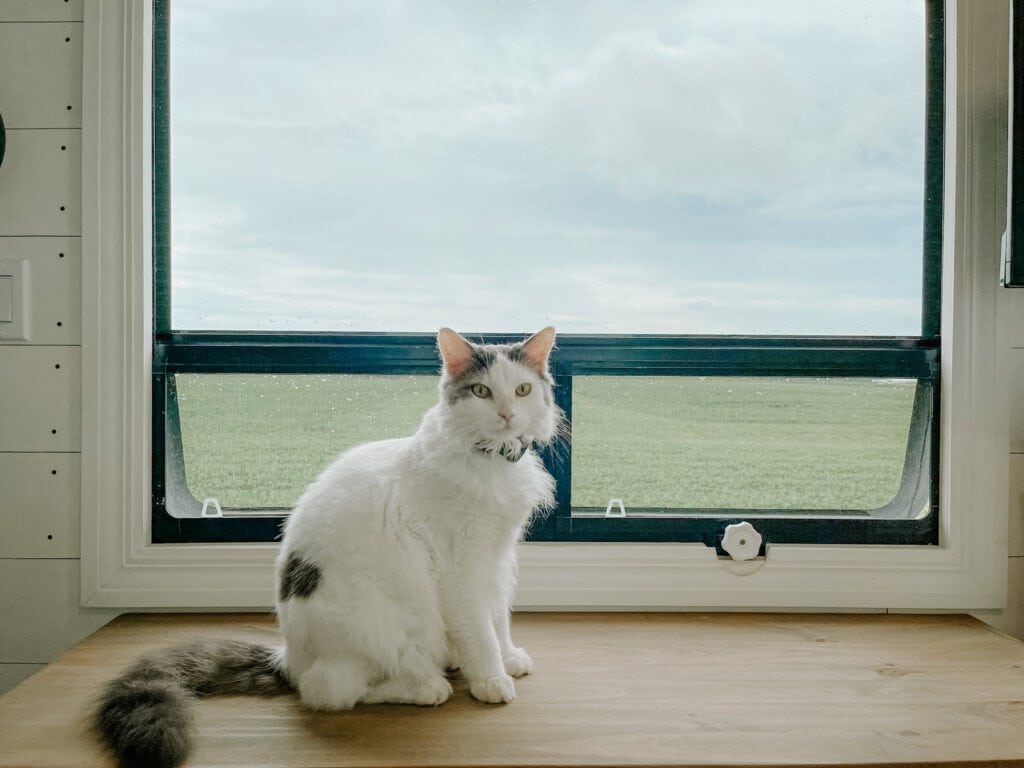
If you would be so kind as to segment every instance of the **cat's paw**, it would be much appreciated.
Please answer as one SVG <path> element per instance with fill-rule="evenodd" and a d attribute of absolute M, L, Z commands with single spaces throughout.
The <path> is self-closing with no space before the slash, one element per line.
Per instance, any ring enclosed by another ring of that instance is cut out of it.
<path fill-rule="evenodd" d="M 481 702 L 495 704 L 511 702 L 515 695 L 515 687 L 512 678 L 504 673 L 487 679 L 470 683 L 470 691 L 472 696 Z"/>
<path fill-rule="evenodd" d="M 523 648 L 517 647 L 503 661 L 505 672 L 512 677 L 520 677 L 531 673 L 533 669 L 533 662 L 531 658 Z"/>
<path fill-rule="evenodd" d="M 450 682 L 445 677 L 439 677 L 417 684 L 414 688 L 411 703 L 423 706 L 437 706 L 444 703 L 451 695 L 453 690 Z"/>

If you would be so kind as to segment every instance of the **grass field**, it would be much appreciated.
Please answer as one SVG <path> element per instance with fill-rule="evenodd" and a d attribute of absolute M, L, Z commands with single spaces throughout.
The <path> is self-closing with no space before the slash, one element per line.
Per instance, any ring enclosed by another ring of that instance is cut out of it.
<path fill-rule="evenodd" d="M 782 509 L 871 509 L 891 500 L 899 486 L 914 395 L 914 383 L 864 380 L 644 377 L 577 377 L 573 387 L 572 505 L 604 508 L 609 498 L 623 498 L 627 507 L 670 507 Z M 177 383 L 187 481 L 196 498 L 215 497 L 227 508 L 290 507 L 310 480 L 342 450 L 365 441 L 413 434 L 424 411 L 436 401 L 436 378 L 427 376 L 219 375 L 178 375 Z"/>

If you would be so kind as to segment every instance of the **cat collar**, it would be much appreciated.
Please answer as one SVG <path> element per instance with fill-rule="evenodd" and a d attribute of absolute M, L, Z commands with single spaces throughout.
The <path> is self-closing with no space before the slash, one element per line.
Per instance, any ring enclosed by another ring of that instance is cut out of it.
<path fill-rule="evenodd" d="M 476 444 L 476 450 L 484 454 L 490 455 L 496 453 L 510 463 L 517 463 L 527 452 L 531 442 L 523 436 L 518 436 L 513 442 L 507 443 L 502 443 L 497 450 L 486 445 Z"/>

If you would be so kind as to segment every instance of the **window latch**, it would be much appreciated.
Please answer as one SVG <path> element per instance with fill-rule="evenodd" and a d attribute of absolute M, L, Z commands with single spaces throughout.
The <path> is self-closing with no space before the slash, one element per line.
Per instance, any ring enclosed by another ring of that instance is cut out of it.
<path fill-rule="evenodd" d="M 726 526 L 721 541 L 721 548 L 735 561 L 745 561 L 752 560 L 758 557 L 763 543 L 763 536 L 748 522 L 744 521 Z"/>

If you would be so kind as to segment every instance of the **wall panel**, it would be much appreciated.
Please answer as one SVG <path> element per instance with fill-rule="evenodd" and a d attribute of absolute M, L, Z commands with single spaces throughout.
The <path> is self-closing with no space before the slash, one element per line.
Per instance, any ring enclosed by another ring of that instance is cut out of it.
<path fill-rule="evenodd" d="M 112 619 L 115 612 L 79 608 L 79 561 L 75 559 L 0 559 L 0 614 L 0 662 L 33 663 L 47 663 Z"/>
<path fill-rule="evenodd" d="M 1009 343 L 1011 347 L 1024 348 L 1024 288 L 1006 289 L 1004 299 L 1010 306 L 1010 338 Z"/>
<path fill-rule="evenodd" d="M 81 401 L 81 177 L 83 0 L 0 0 L 0 107 L 7 127 L 6 156 L 0 170 L 0 261 L 16 259 L 27 274 L 28 339 L 0 341 L 0 617 L 0 694 L 114 617 L 115 612 L 80 609 Z"/>
<path fill-rule="evenodd" d="M 38 664 L 26 664 L 0 663 L 0 695 L 9 690 L 41 669 L 46 665 Z"/>
<path fill-rule="evenodd" d="M 1010 404 L 1009 408 L 1010 432 L 1009 439 L 1011 453 L 1024 453 L 1024 348 L 1013 348 L 1008 350 L 1010 378 L 1009 395 Z"/>
<path fill-rule="evenodd" d="M 1009 459 L 1010 463 L 1009 521 L 1009 530 L 1008 549 L 1011 557 L 1024 557 L 1024 454 L 1011 454 Z M 1024 583 L 1020 586 L 1024 592 Z"/>
<path fill-rule="evenodd" d="M 1017 638 L 1024 638 L 1024 600 L 1021 595 L 1024 590 L 1024 557 L 1010 557 L 1008 572 L 1009 593 L 1007 606 L 1004 610 L 980 611 L 973 611 L 970 613 L 1000 631 Z"/>
<path fill-rule="evenodd" d="M 21 235 L 64 235 L 79 236 L 81 232 L 81 129 L 76 129 L 7 130 L 6 154 L 0 170 L 0 236 Z"/>
<path fill-rule="evenodd" d="M 81 73 L 82 23 L 18 24 L 0 23 L 0 108 L 7 129 L 56 128 L 81 127 Z"/>
<path fill-rule="evenodd" d="M 64 452 L 81 450 L 81 348 L 72 346 L 26 346 L 0 345 L 0 426 L 0 452 Z"/>
<path fill-rule="evenodd" d="M 78 21 L 83 20 L 83 0 L 0 0 L 0 21 L 21 22 Z"/>
<path fill-rule="evenodd" d="M 0 507 L 0 558 L 77 558 L 80 553 L 80 455 L 76 453 L 0 453 L 0 487 L 4 501 Z"/>

